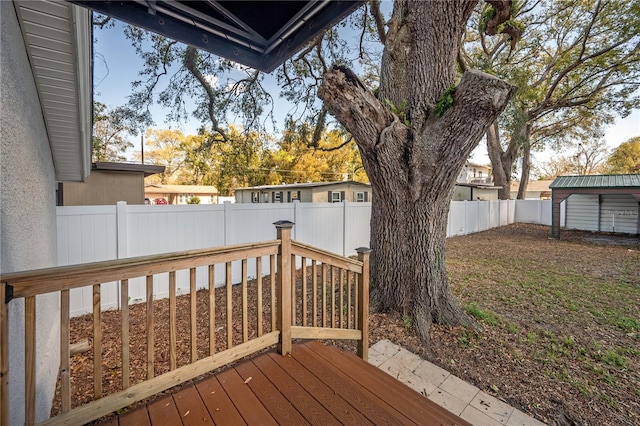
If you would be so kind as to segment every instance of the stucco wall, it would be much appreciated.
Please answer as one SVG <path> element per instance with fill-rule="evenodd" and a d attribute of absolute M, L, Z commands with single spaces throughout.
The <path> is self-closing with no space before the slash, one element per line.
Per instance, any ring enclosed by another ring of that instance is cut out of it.
<path fill-rule="evenodd" d="M 0 272 L 5 273 L 9 272 L 55 266 L 56 259 L 55 189 L 54 166 L 35 86 L 13 3 L 9 1 L 0 1 L 1 27 L 0 88 Z M 38 340 L 36 393 L 37 403 L 36 422 L 48 418 L 59 366 L 59 294 L 52 294 L 37 298 L 37 336 Z M 24 424 L 24 323 L 23 304 L 21 300 L 14 300 L 9 303 L 9 371 L 10 425 Z"/>
<path fill-rule="evenodd" d="M 93 170 L 83 183 L 79 182 L 67 182 L 63 183 L 63 205 L 67 206 L 88 205 L 114 205 L 119 201 L 125 201 L 129 204 L 144 204 L 144 174 L 142 173 Z"/>

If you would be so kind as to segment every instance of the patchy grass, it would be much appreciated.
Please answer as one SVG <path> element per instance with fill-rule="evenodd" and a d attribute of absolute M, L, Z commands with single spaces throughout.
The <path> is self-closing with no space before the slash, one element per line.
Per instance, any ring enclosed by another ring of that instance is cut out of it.
<path fill-rule="evenodd" d="M 432 330 L 430 352 L 409 336 L 401 343 L 409 349 L 419 352 L 444 368 L 548 424 L 621 425 L 640 425 L 640 261 L 640 238 L 625 240 L 633 245 L 601 244 L 616 241 L 616 236 L 597 238 L 597 245 L 589 232 L 563 232 L 561 241 L 549 239 L 549 227 L 519 224 L 480 233 L 448 239 L 447 244 L 447 267 L 452 288 L 467 313 L 476 319 L 485 329 L 480 334 L 464 328 L 435 325 Z M 386 337 L 398 341 L 398 335 Z"/>

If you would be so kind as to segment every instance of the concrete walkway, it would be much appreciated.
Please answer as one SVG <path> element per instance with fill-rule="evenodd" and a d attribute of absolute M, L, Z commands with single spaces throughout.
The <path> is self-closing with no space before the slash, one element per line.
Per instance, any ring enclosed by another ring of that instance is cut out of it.
<path fill-rule="evenodd" d="M 478 426 L 544 426 L 544 424 L 451 374 L 445 370 L 431 363 L 387 340 L 382 340 L 373 345 L 369 350 L 369 362 L 401 381 L 443 407 L 471 423 Z"/>

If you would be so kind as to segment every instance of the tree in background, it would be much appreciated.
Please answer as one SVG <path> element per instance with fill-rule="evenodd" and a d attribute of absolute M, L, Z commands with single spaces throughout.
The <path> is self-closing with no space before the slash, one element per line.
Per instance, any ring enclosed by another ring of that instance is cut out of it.
<path fill-rule="evenodd" d="M 126 160 L 125 152 L 134 145 L 127 140 L 128 135 L 136 135 L 137 131 L 130 123 L 123 108 L 110 109 L 104 104 L 100 102 L 94 101 L 93 106 L 93 124 L 92 147 L 92 161 L 105 162 L 117 162 Z"/>
<path fill-rule="evenodd" d="M 165 166 L 165 172 L 151 176 L 145 181 L 148 183 L 155 183 L 168 184 L 175 183 L 177 179 L 177 175 L 184 163 L 185 157 L 185 153 L 183 147 L 187 138 L 181 131 L 168 129 L 160 130 L 149 129 L 146 133 L 145 138 L 145 161 L 149 161 L 153 164 Z"/>
<path fill-rule="evenodd" d="M 617 147 L 607 160 L 607 172 L 617 174 L 640 174 L 640 136 L 636 136 L 628 140 Z"/>
<path fill-rule="evenodd" d="M 599 137 L 595 137 L 578 144 L 571 154 L 550 159 L 548 162 L 541 164 L 538 172 L 540 179 L 549 180 L 562 175 L 587 175 L 600 174 L 606 172 L 606 162 L 609 152 L 605 141 Z"/>
<path fill-rule="evenodd" d="M 542 3 L 525 0 L 515 6 L 516 16 L 524 31 L 521 42 L 514 44 L 503 38 L 486 39 L 483 32 L 467 31 L 466 45 L 458 61 L 463 67 L 470 64 L 502 77 L 517 85 L 519 90 L 506 112 L 487 132 L 487 145 L 492 164 L 495 184 L 506 189 L 499 194 L 502 199 L 508 199 L 512 173 L 517 159 L 522 158 L 519 198 L 524 196 L 529 177 L 532 151 L 550 146 L 559 151 L 565 142 L 587 137 L 613 121 L 616 114 L 623 117 L 640 104 L 637 90 L 640 77 L 640 2 L 582 0 Z M 491 11 L 483 5 L 471 22 L 482 28 Z"/>

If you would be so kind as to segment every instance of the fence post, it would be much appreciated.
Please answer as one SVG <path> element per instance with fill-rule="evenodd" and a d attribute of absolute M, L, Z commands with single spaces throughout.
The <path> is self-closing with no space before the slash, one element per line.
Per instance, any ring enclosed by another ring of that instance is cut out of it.
<path fill-rule="evenodd" d="M 292 309 L 291 290 L 292 286 L 291 267 L 291 230 L 295 223 L 286 220 L 273 223 L 277 230 L 277 239 L 281 241 L 278 253 L 277 282 L 278 307 L 277 318 L 277 327 L 280 332 L 279 342 L 277 346 L 278 352 L 282 355 L 286 355 L 291 353 L 291 327 Z"/>
<path fill-rule="evenodd" d="M 368 351 L 369 339 L 368 332 L 369 310 L 369 260 L 371 248 L 361 247 L 356 249 L 358 256 L 358 260 L 362 262 L 363 266 L 361 278 L 358 283 L 358 293 L 361 300 L 358 302 L 358 322 L 363 337 L 358 342 L 357 355 L 367 362 L 368 358 Z"/>
<path fill-rule="evenodd" d="M 3 282 L 0 282 L 0 425 L 9 425 L 9 420 L 8 411 L 9 407 L 8 388 L 8 313 L 8 309 L 7 284 Z"/>

